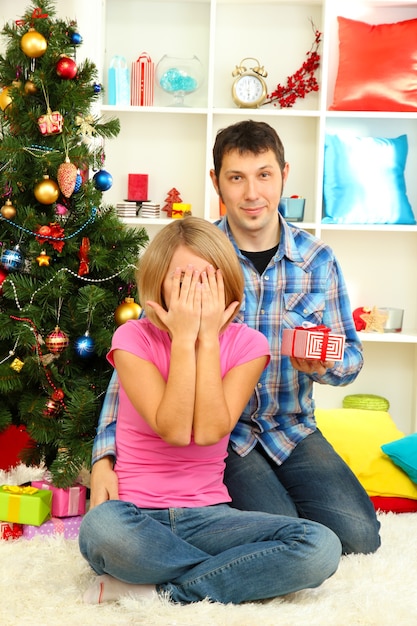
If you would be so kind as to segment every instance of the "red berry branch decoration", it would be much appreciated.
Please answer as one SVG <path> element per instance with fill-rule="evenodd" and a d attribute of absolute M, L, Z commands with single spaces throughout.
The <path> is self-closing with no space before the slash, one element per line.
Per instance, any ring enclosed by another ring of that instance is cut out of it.
<path fill-rule="evenodd" d="M 314 41 L 310 49 L 307 53 L 305 62 L 302 65 L 293 75 L 288 77 L 285 86 L 278 84 L 275 90 L 269 94 L 263 104 L 274 103 L 274 107 L 279 105 L 282 108 L 288 108 L 292 107 L 298 98 L 304 98 L 308 93 L 319 90 L 319 85 L 316 78 L 315 73 L 320 64 L 320 57 L 318 51 L 321 41 L 322 33 L 311 23 L 315 37 Z"/>

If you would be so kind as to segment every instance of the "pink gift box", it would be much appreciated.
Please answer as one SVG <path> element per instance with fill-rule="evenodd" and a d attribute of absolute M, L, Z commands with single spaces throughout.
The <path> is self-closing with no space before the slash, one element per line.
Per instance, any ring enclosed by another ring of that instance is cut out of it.
<path fill-rule="evenodd" d="M 339 361 L 343 360 L 345 338 L 343 335 L 331 333 L 329 329 L 324 326 L 318 326 L 314 327 L 297 327 L 293 329 L 283 329 L 281 352 L 284 355 L 300 358 L 333 361 Z"/>
<path fill-rule="evenodd" d="M 52 508 L 51 513 L 53 517 L 69 517 L 86 514 L 86 487 L 78 484 L 66 489 L 54 487 L 49 481 L 33 481 L 31 484 L 39 489 L 52 491 Z"/>
<path fill-rule="evenodd" d="M 80 525 L 83 518 L 82 516 L 75 516 L 73 517 L 60 518 L 54 517 L 50 518 L 48 521 L 39 526 L 27 525 L 23 525 L 23 538 L 30 539 L 36 536 L 51 536 L 62 535 L 66 539 L 76 539 L 79 534 Z"/>
<path fill-rule="evenodd" d="M 23 525 L 18 523 L 8 522 L 0 522 L 0 539 L 7 540 L 12 539 L 17 539 L 21 537 L 23 533 Z"/>

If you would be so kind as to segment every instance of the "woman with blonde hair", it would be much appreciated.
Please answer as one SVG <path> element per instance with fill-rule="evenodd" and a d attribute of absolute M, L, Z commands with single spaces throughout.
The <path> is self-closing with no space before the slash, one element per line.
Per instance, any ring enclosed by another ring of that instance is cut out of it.
<path fill-rule="evenodd" d="M 158 233 L 146 249 L 139 263 L 138 288 L 145 316 L 138 320 L 130 320 L 116 330 L 108 358 L 117 371 L 120 382 L 119 403 L 116 431 L 117 460 L 115 467 L 119 485 L 119 499 L 106 501 L 92 508 L 83 519 L 80 531 L 80 550 L 98 576 L 84 596 L 85 603 L 97 603 L 118 599 L 127 593 L 142 596 L 162 594 L 179 603 L 189 603 L 205 599 L 225 603 L 237 603 L 273 597 L 320 584 L 336 570 L 341 554 L 340 541 L 331 530 L 315 522 L 263 513 L 239 511 L 230 507 L 230 497 L 223 481 L 229 435 L 239 418 L 269 360 L 268 342 L 260 332 L 232 321 L 243 300 L 243 276 L 232 244 L 215 226 L 200 218 L 188 217 L 173 222 Z"/>

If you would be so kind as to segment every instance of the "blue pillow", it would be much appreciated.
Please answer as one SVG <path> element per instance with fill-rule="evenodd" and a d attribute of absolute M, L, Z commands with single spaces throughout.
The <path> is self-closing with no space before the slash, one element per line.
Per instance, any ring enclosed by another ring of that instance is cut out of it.
<path fill-rule="evenodd" d="M 399 467 L 407 474 L 414 483 L 417 483 L 417 433 L 415 433 L 389 443 L 383 444 L 381 447 L 382 451 Z"/>
<path fill-rule="evenodd" d="M 323 190 L 324 210 L 323 223 L 360 224 L 417 224 L 407 195 L 404 173 L 408 151 L 408 142 L 406 134 L 396 138 L 341 136 L 327 133 L 325 140 L 324 165 L 324 185 Z"/>

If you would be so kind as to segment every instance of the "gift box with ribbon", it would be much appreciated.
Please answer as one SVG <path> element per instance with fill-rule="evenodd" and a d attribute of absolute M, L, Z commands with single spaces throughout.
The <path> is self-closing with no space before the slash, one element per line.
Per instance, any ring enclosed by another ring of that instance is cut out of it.
<path fill-rule="evenodd" d="M 108 104 L 113 105 L 124 105 L 128 106 L 130 102 L 130 90 L 129 69 L 125 57 L 116 54 L 111 60 L 108 70 Z"/>
<path fill-rule="evenodd" d="M 63 128 L 63 124 L 64 120 L 62 115 L 57 111 L 52 112 L 49 108 L 47 113 L 43 115 L 38 118 L 38 123 L 39 129 L 42 135 L 47 136 L 61 133 Z"/>
<path fill-rule="evenodd" d="M 287 356 L 291 356 L 304 359 L 309 359 L 333 361 L 339 361 L 343 360 L 343 356 L 345 340 L 344 335 L 332 333 L 330 329 L 323 325 L 319 326 L 301 327 L 283 330 L 282 338 L 281 353 Z"/>
<path fill-rule="evenodd" d="M 51 512 L 52 492 L 45 490 L 40 490 L 32 486 L 4 485 L 0 487 L 0 520 L 22 524 L 30 524 L 38 526 L 51 517 Z"/>
<path fill-rule="evenodd" d="M 154 64 L 149 55 L 143 51 L 136 61 L 132 63 L 131 72 L 131 106 L 152 106 L 154 98 Z"/>
<path fill-rule="evenodd" d="M 50 490 L 52 493 L 52 504 L 51 511 L 52 517 L 59 517 L 57 518 L 76 516 L 85 514 L 86 508 L 86 487 L 82 485 L 77 484 L 69 488 L 58 488 L 52 485 L 52 483 L 46 480 L 40 481 L 32 481 L 32 486 L 39 489 Z"/>
<path fill-rule="evenodd" d="M 23 525 L 23 538 L 30 539 L 36 536 L 55 536 L 60 535 L 67 539 L 76 539 L 79 534 L 80 525 L 83 518 L 82 516 L 76 516 L 72 517 L 60 518 L 53 517 L 39 526 L 29 525 Z"/>
<path fill-rule="evenodd" d="M 10 540 L 17 539 L 21 537 L 23 533 L 23 526 L 24 525 L 10 522 L 0 522 L 0 539 L 6 540 Z"/>
<path fill-rule="evenodd" d="M 171 217 L 174 219 L 181 219 L 184 217 L 191 215 L 191 204 L 187 203 L 181 203 L 173 203 L 172 206 L 172 213 Z"/>

